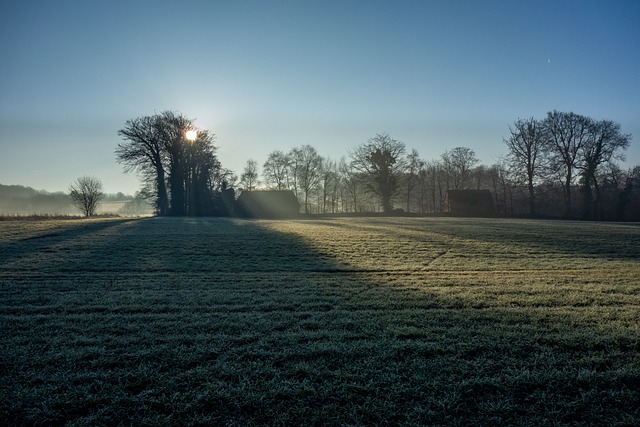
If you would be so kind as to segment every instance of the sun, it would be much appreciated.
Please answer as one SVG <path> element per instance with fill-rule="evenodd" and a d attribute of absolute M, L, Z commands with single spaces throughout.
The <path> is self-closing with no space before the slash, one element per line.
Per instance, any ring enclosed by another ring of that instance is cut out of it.
<path fill-rule="evenodd" d="M 188 130 L 185 134 L 186 139 L 190 141 L 195 141 L 197 138 L 197 131 L 195 130 Z"/>

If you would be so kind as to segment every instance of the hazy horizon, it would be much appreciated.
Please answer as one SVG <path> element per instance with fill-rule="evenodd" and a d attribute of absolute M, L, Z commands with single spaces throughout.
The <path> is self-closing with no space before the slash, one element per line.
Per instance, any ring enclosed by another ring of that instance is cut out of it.
<path fill-rule="evenodd" d="M 501 1 L 307 2 L 214 1 L 156 2 L 152 1 L 95 3 L 76 1 L 49 2 L 8 0 L 0 5 L 0 50 L 4 60 L 0 72 L 0 184 L 21 185 L 52 192 L 65 190 L 79 176 L 92 175 L 101 179 L 107 192 L 132 194 L 141 187 L 137 175 L 124 173 L 113 152 L 120 140 L 117 133 L 126 120 L 171 109 L 197 119 L 197 124 L 215 134 L 221 166 L 240 173 L 247 159 L 255 159 L 261 167 L 269 152 L 310 144 L 322 155 L 336 160 L 377 133 L 384 132 L 416 149 L 425 160 L 437 159 L 445 151 L 461 145 L 473 149 L 483 164 L 490 165 L 507 152 L 501 138 L 508 136 L 508 126 L 519 118 L 543 118 L 549 110 L 569 111 L 599 119 L 612 119 L 633 136 L 625 165 L 640 165 L 640 85 L 637 75 L 640 64 L 640 3 L 625 1 L 601 2 L 566 1 L 516 2 Z"/>

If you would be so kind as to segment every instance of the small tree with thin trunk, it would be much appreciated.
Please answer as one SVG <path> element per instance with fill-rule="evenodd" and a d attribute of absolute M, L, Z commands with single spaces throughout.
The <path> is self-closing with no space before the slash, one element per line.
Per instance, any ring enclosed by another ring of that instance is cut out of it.
<path fill-rule="evenodd" d="M 89 176 L 84 176 L 79 178 L 73 183 L 69 187 L 70 196 L 72 199 L 75 206 L 81 211 L 84 216 L 89 217 L 94 216 L 100 202 L 104 197 L 102 182 L 97 178 Z"/>

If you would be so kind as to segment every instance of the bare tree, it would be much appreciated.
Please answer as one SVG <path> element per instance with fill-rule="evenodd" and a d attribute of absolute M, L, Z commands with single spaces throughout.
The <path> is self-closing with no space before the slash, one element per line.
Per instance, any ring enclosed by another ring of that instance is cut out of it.
<path fill-rule="evenodd" d="M 543 152 L 544 137 L 542 124 L 532 118 L 524 120 L 519 119 L 515 122 L 513 127 L 509 126 L 510 137 L 504 141 L 509 150 L 509 158 L 510 162 L 517 174 L 523 174 L 526 179 L 529 197 L 529 215 L 536 215 L 535 181 L 539 174 L 540 162 Z"/>
<path fill-rule="evenodd" d="M 240 183 L 243 187 L 245 191 L 253 191 L 258 184 L 258 168 L 256 160 L 249 159 L 245 165 L 243 173 L 241 174 Z"/>
<path fill-rule="evenodd" d="M 603 216 L 602 209 L 602 201 L 600 195 L 600 187 L 597 179 L 600 166 L 611 161 L 615 158 L 623 159 L 622 151 L 626 149 L 630 144 L 631 134 L 621 134 L 619 124 L 609 120 L 597 121 L 590 120 L 590 125 L 588 131 L 588 136 L 584 142 L 581 152 L 581 160 L 577 166 L 581 171 L 582 175 L 582 186 L 584 198 L 584 208 L 583 215 L 585 219 L 591 219 L 593 214 L 594 208 L 599 220 Z M 592 189 L 592 185 L 595 192 L 595 201 Z"/>
<path fill-rule="evenodd" d="M 273 185 L 278 190 L 286 190 L 289 186 L 289 168 L 291 161 L 290 156 L 279 150 L 277 150 L 270 153 L 263 166 L 263 176 L 267 185 Z"/>
<path fill-rule="evenodd" d="M 384 212 L 390 212 L 394 209 L 392 202 L 399 189 L 399 182 L 401 175 L 405 170 L 405 144 L 392 138 L 387 134 L 378 134 L 366 142 L 356 147 L 349 153 L 352 159 L 351 163 L 354 169 L 362 173 L 368 178 L 367 189 L 380 197 Z"/>
<path fill-rule="evenodd" d="M 549 112 L 543 123 L 545 134 L 545 149 L 549 156 L 552 168 L 563 177 L 563 184 L 566 206 L 565 216 L 570 218 L 573 214 L 572 199 L 571 188 L 574 182 L 575 175 L 574 174 L 580 160 L 580 153 L 588 137 L 590 124 L 590 120 L 586 117 L 572 113 L 566 113 L 555 111 Z"/>
<path fill-rule="evenodd" d="M 352 211 L 357 212 L 359 208 L 360 198 L 359 199 L 360 185 L 360 180 L 357 173 L 350 164 L 346 161 L 343 155 L 338 165 L 339 179 L 342 184 L 343 204 L 342 210 L 346 212 Z"/>
<path fill-rule="evenodd" d="M 69 187 L 70 196 L 72 199 L 75 206 L 81 211 L 84 216 L 89 217 L 94 216 L 100 202 L 104 197 L 102 182 L 97 178 L 89 176 L 84 176 L 79 178 L 73 183 Z"/>
<path fill-rule="evenodd" d="M 321 196 L 322 209 L 322 213 L 328 213 L 328 205 L 330 205 L 332 213 L 335 213 L 338 189 L 340 185 L 340 179 L 337 162 L 330 159 L 326 159 L 323 164 L 321 174 L 321 180 L 320 184 L 322 192 Z"/>
<path fill-rule="evenodd" d="M 312 191 L 316 189 L 320 183 L 322 176 L 322 168 L 324 160 L 311 145 L 305 145 L 291 150 L 294 157 L 293 162 L 296 166 L 296 180 L 299 190 L 304 191 L 304 197 L 305 213 L 309 213 L 309 197 Z"/>
<path fill-rule="evenodd" d="M 411 211 L 411 206 L 412 194 L 415 188 L 419 185 L 420 181 L 419 172 L 424 167 L 424 162 L 420 158 L 417 150 L 413 149 L 412 150 L 407 157 L 407 166 L 405 183 L 406 193 L 406 211 L 409 212 Z"/>
<path fill-rule="evenodd" d="M 448 173 L 448 181 L 447 189 L 453 189 L 455 190 L 467 188 L 467 184 L 470 179 L 470 173 L 473 168 L 478 162 L 475 152 L 471 149 L 466 147 L 456 147 L 450 151 L 446 151 L 442 156 L 443 164 L 444 162 L 445 173 Z M 448 188 L 450 184 L 453 188 Z"/>
<path fill-rule="evenodd" d="M 117 145 L 116 152 L 117 161 L 125 166 L 125 172 L 140 172 L 151 185 L 149 185 L 156 198 L 155 203 L 156 212 L 160 215 L 167 215 L 169 208 L 169 199 L 166 186 L 166 175 L 164 159 L 163 144 L 157 126 L 158 116 L 145 116 L 125 121 L 125 126 L 117 132 L 126 141 Z"/>

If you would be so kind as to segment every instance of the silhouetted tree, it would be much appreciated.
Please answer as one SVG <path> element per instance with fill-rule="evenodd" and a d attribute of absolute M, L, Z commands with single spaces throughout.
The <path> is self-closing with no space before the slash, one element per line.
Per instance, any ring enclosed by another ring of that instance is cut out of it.
<path fill-rule="evenodd" d="M 569 217 L 573 216 L 572 197 L 572 187 L 575 177 L 575 170 L 578 166 L 580 159 L 580 152 L 587 140 L 589 134 L 590 120 L 586 117 L 572 113 L 559 112 L 555 110 L 548 113 L 543 123 L 545 134 L 545 149 L 549 157 L 553 169 L 563 177 L 563 187 L 566 205 L 565 216 Z"/>
<path fill-rule="evenodd" d="M 584 206 L 583 213 L 584 219 L 592 219 L 595 207 L 596 219 L 601 219 L 603 215 L 602 208 L 602 203 L 599 184 L 597 179 L 600 166 L 611 161 L 615 158 L 623 159 L 622 151 L 630 145 L 631 134 L 621 134 L 619 124 L 609 120 L 597 121 L 589 120 L 588 133 L 582 146 L 580 162 L 576 166 L 581 170 L 583 199 Z M 595 200 L 592 192 L 595 191 Z"/>
<path fill-rule="evenodd" d="M 412 150 L 407 157 L 407 166 L 405 183 L 406 193 L 406 211 L 409 212 L 411 211 L 411 206 L 412 194 L 414 190 L 420 183 L 419 177 L 419 173 L 423 165 L 423 163 L 419 156 L 417 150 L 413 149 Z"/>
<path fill-rule="evenodd" d="M 119 162 L 125 165 L 125 171 L 136 171 L 141 172 L 146 182 L 153 182 L 151 189 L 155 193 L 157 214 L 162 215 L 197 215 L 210 214 L 213 210 L 213 196 L 220 179 L 220 164 L 215 154 L 214 135 L 205 130 L 197 130 L 192 120 L 181 114 L 169 110 L 161 113 L 126 121 L 124 128 L 117 132 L 126 141 L 117 146 L 116 155 Z M 186 138 L 189 131 L 194 131 L 195 135 L 190 139 Z"/>
<path fill-rule="evenodd" d="M 322 166 L 320 187 L 322 191 L 321 196 L 322 213 L 328 213 L 328 204 L 331 208 L 331 212 L 335 214 L 338 195 L 338 191 L 340 184 L 340 178 L 338 170 L 338 165 L 334 160 L 326 159 Z"/>
<path fill-rule="evenodd" d="M 359 199 L 361 179 L 353 168 L 351 164 L 346 161 L 345 157 L 342 157 L 338 164 L 338 169 L 340 180 L 342 184 L 342 210 L 349 213 L 350 211 L 357 212 L 359 208 Z"/>
<path fill-rule="evenodd" d="M 166 185 L 166 175 L 164 157 L 164 146 L 157 124 L 161 116 L 146 116 L 125 121 L 125 126 L 117 132 L 126 141 L 117 145 L 116 152 L 117 161 L 125 166 L 125 172 L 140 172 L 146 180 L 152 183 L 151 187 L 155 196 L 155 207 L 158 215 L 167 215 L 169 208 L 169 200 Z"/>
<path fill-rule="evenodd" d="M 247 161 L 240 179 L 240 183 L 245 191 L 253 191 L 258 184 L 258 175 L 259 177 L 257 161 L 251 159 Z"/>
<path fill-rule="evenodd" d="M 296 164 L 296 180 L 298 189 L 304 192 L 304 199 L 305 213 L 309 213 L 309 197 L 312 191 L 316 189 L 320 182 L 322 175 L 322 171 L 323 159 L 311 145 L 304 145 L 291 151 L 293 155 L 292 163 Z"/>
<path fill-rule="evenodd" d="M 284 190 L 289 188 L 289 169 L 291 161 L 290 156 L 279 150 L 277 150 L 270 153 L 263 166 L 263 176 L 266 184 L 273 186 L 278 190 Z"/>
<path fill-rule="evenodd" d="M 100 202 L 104 197 L 102 182 L 97 178 L 89 176 L 84 176 L 79 178 L 73 183 L 69 187 L 70 196 L 75 206 L 82 212 L 84 216 L 89 217 L 94 216 Z"/>
<path fill-rule="evenodd" d="M 406 163 L 404 158 L 405 150 L 405 144 L 392 138 L 387 134 L 378 134 L 366 142 L 353 149 L 350 153 L 352 166 L 356 170 L 363 173 L 367 179 L 367 189 L 380 197 L 384 212 L 391 212 L 393 208 L 392 200 L 399 190 L 399 181 L 402 174 L 405 170 Z"/>
<path fill-rule="evenodd" d="M 510 137 L 504 141 L 509 150 L 509 160 L 517 175 L 523 175 L 526 180 L 527 184 L 529 199 L 529 215 L 536 215 L 535 181 L 540 172 L 540 166 L 543 154 L 544 141 L 543 127 L 541 123 L 531 118 L 525 120 L 519 119 L 515 122 L 513 127 L 509 126 Z"/>
<path fill-rule="evenodd" d="M 478 162 L 475 152 L 471 149 L 466 147 L 456 147 L 450 151 L 446 151 L 442 156 L 442 160 L 444 164 L 444 170 L 448 175 L 447 182 L 448 180 L 447 190 L 452 189 L 457 190 L 462 189 L 466 189 L 470 178 L 470 173 L 473 168 Z"/>

